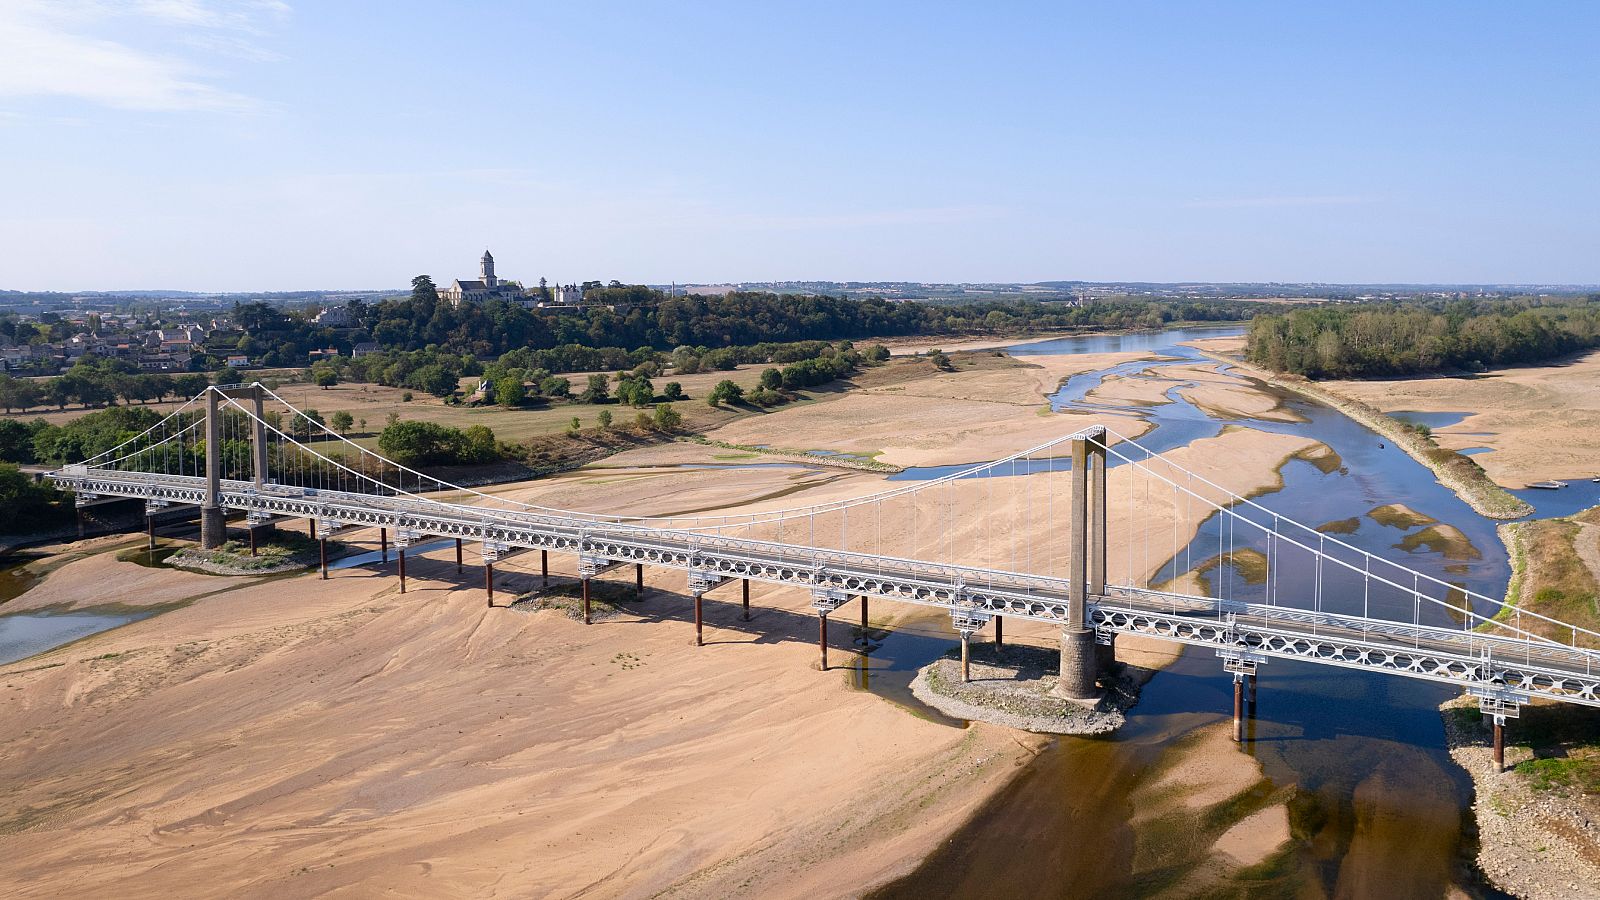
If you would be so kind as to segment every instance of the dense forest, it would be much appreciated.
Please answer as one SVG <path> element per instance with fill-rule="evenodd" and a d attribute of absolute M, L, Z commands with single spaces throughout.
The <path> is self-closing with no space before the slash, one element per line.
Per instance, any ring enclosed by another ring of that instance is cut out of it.
<path fill-rule="evenodd" d="M 1093 330 L 1155 328 L 1174 321 L 1235 321 L 1250 318 L 1262 304 L 1234 301 L 1155 302 L 1110 301 L 1074 306 L 1058 302 L 989 303 L 955 306 L 822 296 L 737 293 L 716 297 L 668 296 L 646 287 L 617 285 L 589 290 L 582 313 L 550 314 L 500 300 L 453 305 L 439 299 L 431 280 L 419 275 L 409 296 L 348 306 L 360 326 L 356 334 L 340 334 L 261 303 L 239 304 L 234 318 L 247 331 L 237 348 L 266 366 L 296 365 L 311 351 L 332 346 L 348 354 L 346 343 L 370 339 L 387 352 L 429 349 L 488 360 L 515 349 L 548 350 L 572 346 L 626 354 L 643 348 L 668 351 L 684 346 L 714 349 L 770 342 L 827 341 L 891 335 L 995 333 L 1025 328 Z M 555 372 L 566 367 L 543 365 Z"/>
<path fill-rule="evenodd" d="M 1600 345 L 1600 294 L 1585 300 L 1547 303 L 1496 300 L 1376 307 L 1321 307 L 1259 316 L 1251 323 L 1246 353 L 1249 361 L 1273 370 L 1317 378 L 1352 378 L 1396 376 L 1542 362 Z"/>

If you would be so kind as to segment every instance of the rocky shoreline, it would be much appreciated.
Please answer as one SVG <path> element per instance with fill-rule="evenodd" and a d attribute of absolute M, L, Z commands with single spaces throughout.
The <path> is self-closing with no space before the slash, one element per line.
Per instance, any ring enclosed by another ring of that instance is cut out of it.
<path fill-rule="evenodd" d="M 1554 791 L 1537 791 L 1518 771 L 1494 772 L 1490 732 L 1472 697 L 1460 697 L 1441 706 L 1447 746 L 1453 759 L 1470 775 L 1474 786 L 1473 812 L 1479 829 L 1478 868 L 1495 888 L 1531 900 L 1595 900 L 1600 897 L 1600 823 L 1586 807 Z M 1530 750 L 1513 744 L 1505 747 L 1508 767 L 1531 758 Z"/>

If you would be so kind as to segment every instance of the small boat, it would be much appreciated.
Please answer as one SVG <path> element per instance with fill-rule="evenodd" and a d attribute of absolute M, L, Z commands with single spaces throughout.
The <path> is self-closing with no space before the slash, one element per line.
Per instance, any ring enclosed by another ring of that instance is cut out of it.
<path fill-rule="evenodd" d="M 1543 481 L 1533 483 L 1529 485 L 1530 488 L 1556 490 L 1565 487 L 1563 483 L 1555 481 Z"/>
<path fill-rule="evenodd" d="M 1596 483 L 1600 483 L 1600 477 L 1596 477 L 1592 479 L 1592 482 Z"/>

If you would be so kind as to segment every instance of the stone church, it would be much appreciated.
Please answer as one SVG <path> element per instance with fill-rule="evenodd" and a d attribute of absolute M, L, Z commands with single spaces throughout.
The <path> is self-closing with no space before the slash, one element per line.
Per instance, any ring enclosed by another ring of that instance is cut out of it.
<path fill-rule="evenodd" d="M 457 306 L 463 302 L 480 302 L 491 299 L 523 302 L 523 288 L 516 282 L 500 280 L 495 273 L 495 260 L 487 249 L 480 259 L 480 278 L 476 280 L 455 280 L 448 286 L 439 291 L 439 297 Z"/>

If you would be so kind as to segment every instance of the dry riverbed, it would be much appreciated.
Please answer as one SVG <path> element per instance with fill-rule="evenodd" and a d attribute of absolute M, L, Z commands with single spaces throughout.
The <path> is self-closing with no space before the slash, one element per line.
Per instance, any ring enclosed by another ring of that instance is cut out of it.
<path fill-rule="evenodd" d="M 753 584 L 754 620 L 739 622 L 737 586 L 707 595 L 707 647 L 693 647 L 691 608 L 679 573 L 649 572 L 649 596 L 586 628 L 560 606 L 526 612 L 485 607 L 477 558 L 458 576 L 452 549 L 411 556 L 409 593 L 399 595 L 392 570 L 339 569 L 325 582 L 313 575 L 231 579 L 119 561 L 116 552 L 143 539 L 67 545 L 43 579 L 6 611 L 78 608 L 109 602 L 173 607 L 170 611 L 0 669 L 8 728 L 0 738 L 0 876 L 10 896 L 208 894 L 245 897 L 342 893 L 447 896 L 528 895 L 845 896 L 908 872 L 1036 753 L 1045 739 L 997 725 L 939 725 L 816 669 L 816 622 L 806 592 Z M 888 366 L 863 374 L 857 389 L 820 402 L 736 420 L 708 435 L 718 441 L 856 453 L 904 467 L 991 459 L 1098 422 L 1134 436 L 1146 428 L 1135 415 L 1048 414 L 1044 397 L 1072 373 L 1137 359 L 1139 354 L 1013 358 L 974 353 L 946 373 Z M 874 493 L 891 486 L 881 473 L 784 465 L 710 446 L 663 444 L 620 453 L 603 466 L 486 490 L 496 496 L 568 509 L 683 516 L 765 511 Z M 872 532 L 879 546 L 936 559 L 1008 561 L 1046 571 L 1055 557 L 1041 538 L 1037 557 L 1021 557 L 1066 509 L 1063 473 L 959 481 L 942 499 L 945 528 L 887 515 Z M 1241 495 L 1273 487 L 1283 461 L 1320 445 L 1297 437 L 1233 429 L 1169 456 Z M 1251 814 L 1205 835 L 1224 865 L 1249 865 L 1283 842 L 1276 813 Z M 1114 516 L 1111 546 L 1132 546 L 1122 528 L 1192 534 L 1202 513 L 1156 497 L 1140 517 Z M 1213 770 L 1239 766 L 1242 790 L 1259 781 L 1259 769 L 1224 738 L 1188 757 Z M 503 601 L 537 588 L 538 557 L 522 555 L 495 566 Z M 1111 557 L 1112 576 L 1146 579 L 1162 560 L 1130 553 Z M 1054 630 L 1018 625 L 1007 641 L 1049 649 Z M 904 610 L 874 603 L 873 627 L 893 628 Z M 1111 471 L 1111 496 L 1125 496 L 1127 467 Z M 373 531 L 350 534 L 352 548 L 376 549 Z M 556 574 L 571 576 L 572 559 L 552 553 Z M 631 570 L 604 577 L 626 584 Z"/>

